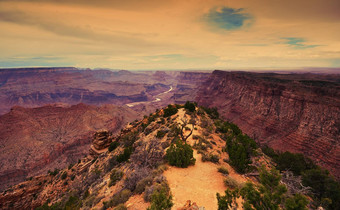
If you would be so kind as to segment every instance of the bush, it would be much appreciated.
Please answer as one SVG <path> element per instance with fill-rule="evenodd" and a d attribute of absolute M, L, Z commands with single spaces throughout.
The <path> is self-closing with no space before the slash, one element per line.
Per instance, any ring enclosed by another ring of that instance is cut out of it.
<path fill-rule="evenodd" d="M 233 189 L 238 189 L 242 188 L 242 185 L 237 181 L 231 177 L 229 176 L 228 176 L 224 179 L 224 183 L 226 187 Z"/>
<path fill-rule="evenodd" d="M 53 172 L 49 170 L 48 173 L 49 174 L 53 176 L 55 176 L 59 173 L 59 169 L 56 168 Z"/>
<path fill-rule="evenodd" d="M 165 190 L 160 190 L 162 191 L 156 191 L 152 194 L 151 199 L 151 206 L 147 209 L 150 210 L 170 210 L 173 205 L 172 200 L 172 196 L 168 194 Z"/>
<path fill-rule="evenodd" d="M 168 107 L 164 109 L 164 112 L 163 117 L 169 117 L 177 113 L 178 112 L 178 108 L 175 107 L 171 105 L 168 105 Z"/>
<path fill-rule="evenodd" d="M 340 183 L 336 181 L 335 180 L 334 178 L 330 176 L 328 171 L 320 168 L 315 168 L 317 169 L 313 169 L 305 171 L 302 176 L 302 184 L 305 186 L 311 187 L 313 192 L 314 196 L 319 203 L 322 203 L 322 201 L 330 200 L 331 202 L 328 208 L 326 209 L 340 209 Z"/>
<path fill-rule="evenodd" d="M 218 168 L 218 172 L 222 173 L 224 175 L 228 175 L 229 173 L 228 169 L 225 167 L 222 166 Z"/>
<path fill-rule="evenodd" d="M 219 118 L 219 114 L 216 107 L 212 108 L 205 107 L 201 107 L 210 117 L 212 119 L 217 119 Z"/>
<path fill-rule="evenodd" d="M 247 136 L 247 135 L 240 134 L 236 136 L 231 136 L 227 137 L 226 148 L 227 153 L 228 151 L 229 157 L 229 163 L 235 168 L 237 172 L 242 173 L 243 173 L 247 172 L 250 168 L 249 164 L 251 164 L 251 159 L 250 161 L 251 156 L 255 154 L 255 150 L 257 146 L 254 140 Z"/>
<path fill-rule="evenodd" d="M 63 180 L 67 178 L 67 172 L 64 172 L 61 176 L 62 181 Z"/>
<path fill-rule="evenodd" d="M 178 167 L 185 168 L 189 166 L 190 165 L 194 165 L 196 160 L 195 159 L 193 156 L 193 150 L 190 145 L 189 145 L 185 143 L 184 144 L 180 141 L 176 141 L 178 142 L 175 144 L 171 144 L 170 148 L 166 151 L 166 158 L 170 165 L 176 166 Z"/>
<path fill-rule="evenodd" d="M 210 162 L 217 163 L 219 162 L 219 158 L 221 158 L 216 154 L 210 154 L 202 153 L 202 161 L 204 162 L 208 161 Z"/>
<path fill-rule="evenodd" d="M 308 210 L 307 205 L 309 203 L 307 199 L 304 195 L 298 194 L 296 194 L 292 197 L 287 199 L 285 203 L 285 206 L 287 210 Z"/>
<path fill-rule="evenodd" d="M 115 169 L 111 172 L 110 176 L 109 187 L 114 186 L 117 182 L 121 180 L 124 174 L 122 171 Z"/>
<path fill-rule="evenodd" d="M 194 112 L 196 108 L 195 104 L 188 101 L 187 101 L 184 106 L 185 109 L 191 112 Z"/>
<path fill-rule="evenodd" d="M 110 152 L 116 149 L 119 145 L 120 144 L 116 141 L 112 142 L 111 142 L 108 148 L 109 153 Z"/>
<path fill-rule="evenodd" d="M 123 190 L 115 194 L 112 198 L 112 199 L 106 202 L 103 202 L 104 207 L 107 208 L 117 206 L 117 205 L 125 203 L 130 197 L 132 193 L 131 192 L 130 190 L 126 189 Z"/>
<path fill-rule="evenodd" d="M 151 177 L 147 177 L 143 179 L 138 182 L 134 191 L 135 193 L 139 194 L 143 193 L 145 189 L 147 186 L 151 186 L 153 181 L 153 178 Z"/>
<path fill-rule="evenodd" d="M 130 191 L 134 192 L 137 186 L 138 182 L 142 180 L 142 179 L 146 177 L 150 174 L 150 170 L 147 168 L 139 168 L 135 170 L 135 171 L 128 175 L 124 182 L 124 186 L 125 188 L 130 190 Z"/>
<path fill-rule="evenodd" d="M 160 139 L 164 137 L 167 132 L 166 131 L 158 130 L 156 135 L 157 136 L 155 137 Z"/>
<path fill-rule="evenodd" d="M 121 163 L 127 161 L 130 157 L 131 153 L 132 154 L 133 149 L 132 147 L 129 147 L 125 148 L 122 154 L 118 155 L 116 161 L 117 159 L 117 162 Z"/>

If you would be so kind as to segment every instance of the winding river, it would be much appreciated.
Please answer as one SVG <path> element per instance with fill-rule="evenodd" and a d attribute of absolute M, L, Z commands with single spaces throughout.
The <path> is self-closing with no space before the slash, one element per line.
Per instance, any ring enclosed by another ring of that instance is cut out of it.
<path fill-rule="evenodd" d="M 171 87 L 170 85 L 170 89 L 155 96 L 156 97 L 155 100 L 151 101 L 145 101 L 137 102 L 126 104 L 126 106 L 131 107 L 141 104 L 146 103 L 152 103 L 161 101 L 161 98 L 159 98 L 160 96 L 168 93 L 172 91 L 173 89 L 172 85 Z"/>

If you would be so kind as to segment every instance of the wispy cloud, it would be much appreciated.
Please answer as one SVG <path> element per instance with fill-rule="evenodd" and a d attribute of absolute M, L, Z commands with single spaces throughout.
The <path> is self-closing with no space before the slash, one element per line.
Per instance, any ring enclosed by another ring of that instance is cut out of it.
<path fill-rule="evenodd" d="M 313 48 L 321 45 L 312 45 L 306 44 L 306 40 L 304 38 L 294 37 L 285 37 L 281 39 L 285 40 L 284 43 L 297 49 L 302 49 Z"/>
<path fill-rule="evenodd" d="M 224 7 L 219 9 L 215 8 L 211 10 L 210 11 L 205 17 L 209 24 L 212 24 L 222 29 L 227 30 L 234 30 L 242 28 L 240 27 L 248 26 L 252 23 L 254 18 L 251 14 L 245 12 L 243 8 L 236 9 L 227 7 Z"/>

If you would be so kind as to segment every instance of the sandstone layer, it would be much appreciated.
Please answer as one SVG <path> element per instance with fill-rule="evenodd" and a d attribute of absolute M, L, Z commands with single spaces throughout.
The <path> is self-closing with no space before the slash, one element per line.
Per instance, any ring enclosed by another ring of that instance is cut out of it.
<path fill-rule="evenodd" d="M 52 105 L 36 108 L 31 108 L 15 107 L 7 114 L 0 116 L 0 184 L 0 189 L 19 182 L 28 177 L 44 173 L 55 168 L 62 168 L 76 161 L 88 153 L 94 132 L 98 130 L 105 129 L 113 133 L 117 132 L 129 122 L 136 118 L 139 114 L 128 108 L 119 107 L 112 105 L 107 105 L 99 107 L 82 104 L 65 107 L 64 106 Z"/>
<path fill-rule="evenodd" d="M 203 85 L 196 98 L 198 103 L 205 106 L 216 107 L 224 118 L 236 124 L 251 137 L 261 144 L 267 144 L 277 150 L 302 153 L 309 157 L 332 172 L 338 179 L 340 175 L 340 75 L 290 74 L 285 75 L 275 74 L 262 74 L 239 72 L 234 72 L 214 71 L 209 78 Z"/>

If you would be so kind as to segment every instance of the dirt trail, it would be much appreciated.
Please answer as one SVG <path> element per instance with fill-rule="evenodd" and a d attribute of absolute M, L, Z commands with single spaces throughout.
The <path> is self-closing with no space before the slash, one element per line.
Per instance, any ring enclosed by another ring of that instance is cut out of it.
<path fill-rule="evenodd" d="M 190 201 L 195 202 L 200 206 L 204 206 L 206 210 L 213 210 L 217 209 L 217 205 L 216 192 L 223 193 L 226 189 L 223 182 L 224 177 L 217 170 L 218 165 L 208 162 L 201 162 L 201 155 L 194 151 L 194 157 L 196 158 L 196 162 L 195 166 L 191 166 L 187 168 L 183 169 L 181 168 L 171 167 L 164 173 L 169 183 L 173 197 L 174 204 L 173 209 L 176 209 L 180 207 L 183 207 L 187 200 L 192 200 Z"/>

